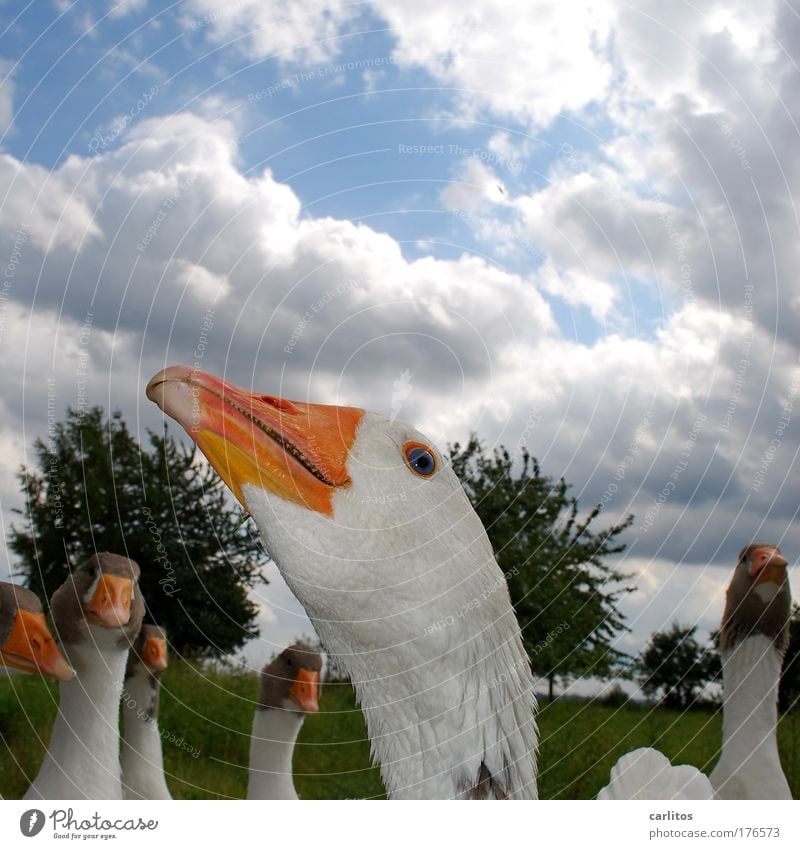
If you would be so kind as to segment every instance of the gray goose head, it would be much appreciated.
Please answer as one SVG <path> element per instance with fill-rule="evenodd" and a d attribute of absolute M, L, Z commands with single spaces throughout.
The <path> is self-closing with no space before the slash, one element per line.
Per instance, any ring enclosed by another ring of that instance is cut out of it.
<path fill-rule="evenodd" d="M 769 638 L 781 655 L 786 651 L 789 639 L 789 624 L 791 613 L 791 595 L 787 573 L 787 560 L 782 556 L 778 545 L 755 543 L 745 547 L 740 553 L 737 565 L 727 591 L 725 609 L 722 622 L 721 637 L 722 651 L 729 651 L 746 638 L 760 634 Z"/>
<path fill-rule="evenodd" d="M 301 644 L 294 644 L 285 649 L 263 668 L 260 683 L 259 708 L 285 710 L 303 713 L 316 713 L 319 708 L 319 682 L 322 665 L 322 659 L 319 653 L 308 646 Z"/>
<path fill-rule="evenodd" d="M 64 682 L 74 677 L 74 672 L 63 657 L 46 623 L 40 600 L 32 591 L 8 582 L 0 582 L 0 663 L 11 669 L 31 673 L 51 676 Z"/>
<path fill-rule="evenodd" d="M 97 553 L 78 566 L 52 596 L 51 605 L 54 624 L 63 643 L 75 645 L 86 642 L 108 644 L 121 649 L 128 649 L 134 642 L 139 633 L 144 615 L 144 599 L 137 585 L 141 570 L 136 562 L 126 557 L 108 553 Z"/>

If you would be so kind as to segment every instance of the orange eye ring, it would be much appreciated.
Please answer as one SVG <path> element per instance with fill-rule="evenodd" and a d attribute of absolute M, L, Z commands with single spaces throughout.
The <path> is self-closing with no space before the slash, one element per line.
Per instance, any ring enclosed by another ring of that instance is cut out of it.
<path fill-rule="evenodd" d="M 416 441 L 409 441 L 403 445 L 403 453 L 405 461 L 410 470 L 416 475 L 423 478 L 431 478 L 437 473 L 439 466 L 438 458 L 434 449 L 427 445 Z"/>

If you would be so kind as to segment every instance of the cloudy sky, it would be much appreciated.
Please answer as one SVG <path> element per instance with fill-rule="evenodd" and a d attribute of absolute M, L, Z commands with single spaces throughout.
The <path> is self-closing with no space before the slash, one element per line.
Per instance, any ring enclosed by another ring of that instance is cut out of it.
<path fill-rule="evenodd" d="M 0 353 L 0 493 L 4 534 L 21 500 L 13 474 L 47 426 L 47 391 L 54 386 L 59 411 L 80 402 L 119 408 L 137 432 L 160 425 L 160 413 L 142 395 L 148 377 L 167 364 L 192 363 L 264 392 L 399 413 L 444 446 L 476 430 L 488 446 L 528 447 L 548 474 L 567 478 L 584 508 L 602 502 L 605 523 L 634 512 L 623 568 L 636 577 L 637 591 L 624 601 L 632 629 L 620 645 L 635 654 L 651 631 L 678 619 L 707 631 L 719 624 L 725 583 L 740 547 L 754 539 L 779 544 L 792 563 L 800 552 L 798 451 L 800 447 L 799 235 L 800 2 L 673 2 L 458 0 L 311 4 L 254 0 L 0 3 Z M 248 651 L 254 663 L 309 625 L 278 580 L 261 591 L 264 637 Z M 0 551 L 6 573 L 14 563 Z"/>

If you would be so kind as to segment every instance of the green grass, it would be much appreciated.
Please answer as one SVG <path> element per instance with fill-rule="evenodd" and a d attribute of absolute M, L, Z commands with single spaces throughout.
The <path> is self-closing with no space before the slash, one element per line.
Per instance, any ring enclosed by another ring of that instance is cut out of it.
<path fill-rule="evenodd" d="M 691 763 L 708 773 L 718 757 L 721 729 L 720 714 L 699 712 L 684 713 L 630 706 L 614 708 L 592 703 L 557 702 L 543 705 L 540 711 L 539 785 L 541 798 L 592 799 L 607 781 L 611 766 L 622 754 L 640 746 L 656 746 L 675 763 Z M 166 773 L 175 799 L 242 798 L 246 793 L 249 735 L 258 683 L 255 674 L 220 670 L 178 661 L 164 674 L 160 713 Z M 371 766 L 365 726 L 349 684 L 324 684 L 320 713 L 306 719 L 296 748 L 294 764 L 296 789 L 303 798 L 382 798 L 383 790 L 377 768 Z M 57 704 L 57 686 L 34 677 L 17 676 L 0 680 L 0 793 L 6 798 L 20 798 L 41 762 Z M 800 714 L 783 717 L 779 727 L 779 744 L 784 768 L 796 799 L 800 797 Z"/>

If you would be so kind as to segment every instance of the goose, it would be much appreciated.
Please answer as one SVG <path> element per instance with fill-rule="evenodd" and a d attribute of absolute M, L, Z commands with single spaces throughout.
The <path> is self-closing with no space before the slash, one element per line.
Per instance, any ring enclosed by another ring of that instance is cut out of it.
<path fill-rule="evenodd" d="M 119 748 L 119 706 L 128 652 L 140 629 L 144 611 L 144 603 L 138 586 L 139 566 L 129 558 L 102 552 L 93 556 L 76 568 L 51 598 L 52 617 L 65 654 L 78 676 L 60 685 L 60 702 L 48 749 L 38 774 L 24 799 L 122 799 Z"/>
<path fill-rule="evenodd" d="M 75 673 L 66 661 L 47 626 L 41 603 L 37 595 L 30 590 L 9 582 L 0 582 L 0 674 L 7 675 L 26 673 L 46 675 L 61 681 L 67 681 L 73 678 Z"/>
<path fill-rule="evenodd" d="M 720 758 L 710 777 L 717 799 L 793 799 L 781 765 L 777 745 L 777 720 L 778 690 L 783 657 L 788 646 L 791 609 L 791 596 L 787 574 L 787 562 L 776 545 L 753 543 L 742 550 L 727 592 L 721 630 L 721 641 L 724 695 L 723 708 L 723 740 Z"/>
<path fill-rule="evenodd" d="M 350 677 L 363 710 L 372 747 L 389 799 L 537 799 L 536 763 L 537 735 L 533 678 L 503 575 L 484 529 L 448 461 L 423 434 L 405 423 L 357 408 L 311 404 L 249 392 L 202 371 L 176 365 L 159 372 L 147 383 L 146 396 L 184 427 L 256 523 L 269 554 L 309 616 L 323 644 Z M 651 798 L 661 798 L 654 780 Z"/>
<path fill-rule="evenodd" d="M 777 546 L 754 543 L 743 548 L 727 590 L 721 632 L 724 695 L 723 702 L 723 739 L 720 759 L 709 777 L 710 798 L 702 775 L 689 766 L 675 767 L 667 780 L 673 782 L 676 798 L 757 799 L 792 799 L 791 793 L 780 763 L 777 746 L 777 716 L 778 688 L 783 657 L 788 646 L 791 598 L 786 569 L 788 564 Z M 644 748 L 622 757 L 612 770 L 612 782 L 598 795 L 600 799 L 645 798 L 647 779 L 670 764 L 661 753 Z"/>
<path fill-rule="evenodd" d="M 273 799 L 298 800 L 292 777 L 292 757 L 296 740 L 307 713 L 317 713 L 320 674 L 322 665 L 322 657 L 310 647 L 296 643 L 288 647 L 262 669 L 259 699 L 252 726 L 247 799 Z"/>
<path fill-rule="evenodd" d="M 160 675 L 168 666 L 166 634 L 163 629 L 151 624 L 144 624 L 129 654 L 125 675 L 125 682 L 122 698 L 124 725 L 124 733 L 121 757 L 122 787 L 124 799 L 155 799 L 168 800 L 172 798 L 166 783 L 163 766 L 162 742 L 158 722 Z"/>

